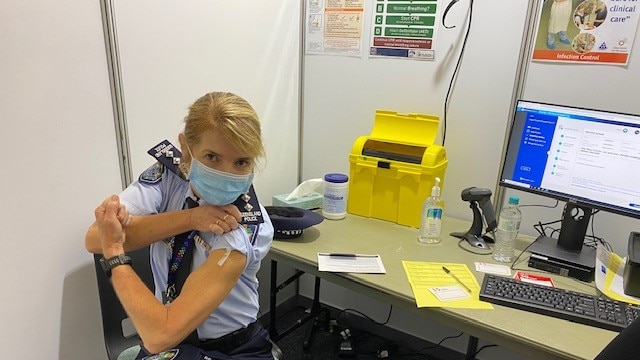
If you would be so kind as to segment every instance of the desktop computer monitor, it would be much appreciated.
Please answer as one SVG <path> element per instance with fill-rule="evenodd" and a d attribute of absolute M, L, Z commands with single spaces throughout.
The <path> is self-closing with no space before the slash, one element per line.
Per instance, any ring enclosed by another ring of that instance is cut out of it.
<path fill-rule="evenodd" d="M 560 200 L 566 202 L 561 221 L 560 231 L 557 240 L 541 236 L 529 249 L 532 255 L 529 265 L 553 272 L 580 278 L 575 274 L 590 278 L 595 264 L 595 251 L 582 245 L 593 210 L 602 210 L 635 218 L 640 218 L 640 116 L 615 112 L 519 100 L 516 106 L 499 182 L 502 186 Z"/>

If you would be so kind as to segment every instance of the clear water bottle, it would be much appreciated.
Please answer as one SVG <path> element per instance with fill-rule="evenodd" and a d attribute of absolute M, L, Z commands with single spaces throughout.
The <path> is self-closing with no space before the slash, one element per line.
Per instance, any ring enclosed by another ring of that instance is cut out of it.
<path fill-rule="evenodd" d="M 502 209 L 500 213 L 495 236 L 495 243 L 493 251 L 493 258 L 498 261 L 505 262 L 512 262 L 514 257 L 516 238 L 518 234 L 521 222 L 522 216 L 521 212 L 518 207 L 519 199 L 517 196 L 510 196 L 507 206 Z"/>

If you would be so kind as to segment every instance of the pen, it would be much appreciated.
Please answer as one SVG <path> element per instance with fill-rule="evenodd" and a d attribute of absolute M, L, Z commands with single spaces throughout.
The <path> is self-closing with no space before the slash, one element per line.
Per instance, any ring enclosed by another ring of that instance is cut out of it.
<path fill-rule="evenodd" d="M 470 293 L 472 292 L 460 279 L 447 268 L 444 266 L 442 266 L 442 268 L 446 273 L 452 277 L 462 286 Z"/>
<path fill-rule="evenodd" d="M 379 256 L 377 255 L 358 254 L 350 253 L 325 253 L 321 255 L 323 255 L 333 257 L 347 257 L 354 258 L 358 257 L 369 258 L 374 258 Z"/>

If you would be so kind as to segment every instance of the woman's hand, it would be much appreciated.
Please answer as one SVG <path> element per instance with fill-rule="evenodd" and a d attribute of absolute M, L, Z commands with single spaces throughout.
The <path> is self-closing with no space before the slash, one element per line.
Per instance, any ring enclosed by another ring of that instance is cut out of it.
<path fill-rule="evenodd" d="M 121 204 L 117 195 L 111 195 L 102 202 L 96 209 L 94 213 L 100 234 L 100 239 L 102 247 L 102 251 L 105 257 L 110 257 L 115 256 L 124 252 L 125 234 L 124 225 L 130 223 L 131 218 L 125 207 Z"/>
<path fill-rule="evenodd" d="M 124 229 L 125 228 L 131 223 L 132 217 L 127 209 L 123 204 L 119 202 L 118 204 L 117 213 L 116 215 L 118 220 Z"/>
<path fill-rule="evenodd" d="M 215 206 L 207 204 L 202 205 L 189 210 L 191 212 L 190 221 L 194 229 L 203 232 L 212 232 L 218 235 L 225 233 L 238 228 L 239 222 L 242 218 L 241 214 L 235 205 Z"/>

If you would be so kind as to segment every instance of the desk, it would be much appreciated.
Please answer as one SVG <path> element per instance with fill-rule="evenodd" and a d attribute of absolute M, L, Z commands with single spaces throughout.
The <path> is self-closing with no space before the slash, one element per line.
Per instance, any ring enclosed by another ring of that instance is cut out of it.
<path fill-rule="evenodd" d="M 474 262 L 494 262 L 490 255 L 477 255 L 464 251 L 458 247 L 459 239 L 448 236 L 450 232 L 468 230 L 470 222 L 449 218 L 443 219 L 441 244 L 418 244 L 416 229 L 381 220 L 348 214 L 343 220 L 325 220 L 320 224 L 305 230 L 300 238 L 285 240 L 274 240 L 268 258 L 378 300 L 414 313 L 470 335 L 537 359 L 592 359 L 619 333 L 497 305 L 491 310 L 436 308 L 417 308 L 411 288 L 402 265 L 402 260 L 466 263 L 481 284 L 484 274 L 475 271 Z M 320 272 L 317 268 L 317 252 L 374 253 L 381 254 L 387 274 L 361 274 Z M 588 293 L 596 293 L 594 288 L 573 279 L 551 274 L 557 287 Z M 526 237 L 518 237 L 518 248 L 523 249 L 527 241 L 533 240 Z M 526 269 L 526 260 L 516 267 Z"/>

